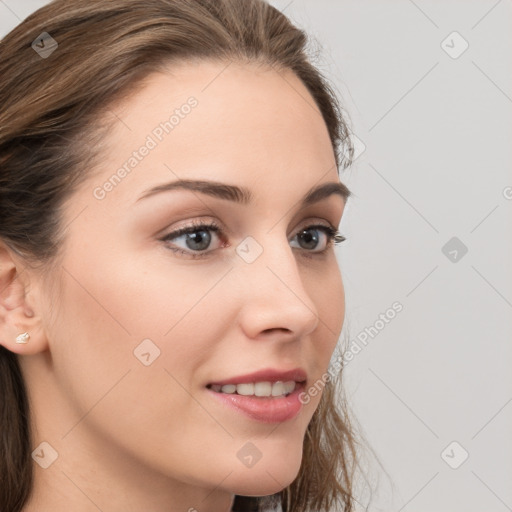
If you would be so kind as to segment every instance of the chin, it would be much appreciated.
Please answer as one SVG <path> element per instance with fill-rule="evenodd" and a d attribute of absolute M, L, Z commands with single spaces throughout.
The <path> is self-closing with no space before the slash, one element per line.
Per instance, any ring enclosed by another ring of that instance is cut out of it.
<path fill-rule="evenodd" d="M 279 492 L 290 485 L 296 478 L 300 470 L 301 458 L 301 452 L 297 455 L 293 453 L 287 456 L 279 454 L 268 457 L 266 461 L 262 459 L 251 468 L 244 469 L 233 473 L 230 478 L 231 491 L 242 496 L 268 496 Z"/>

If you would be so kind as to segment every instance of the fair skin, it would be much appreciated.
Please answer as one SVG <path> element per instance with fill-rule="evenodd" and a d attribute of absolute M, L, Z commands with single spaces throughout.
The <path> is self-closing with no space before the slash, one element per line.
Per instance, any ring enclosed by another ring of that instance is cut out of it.
<path fill-rule="evenodd" d="M 18 355 L 31 400 L 33 449 L 45 440 L 58 452 L 58 458 L 45 470 L 35 463 L 35 490 L 24 512 L 68 512 L 106 511 L 110 512 L 169 511 L 229 512 L 234 494 L 267 496 L 291 484 L 299 471 L 305 430 L 321 398 L 318 393 L 291 419 L 264 423 L 228 406 L 206 386 L 213 382 L 270 368 L 282 370 L 301 368 L 307 373 L 306 388 L 315 383 L 326 370 L 344 321 L 344 295 L 342 281 L 333 246 L 325 249 L 327 237 L 317 229 L 318 246 L 300 245 L 298 234 L 310 225 L 339 226 L 346 200 L 338 192 L 302 208 L 298 204 L 314 186 L 339 182 L 334 156 L 325 124 L 305 86 L 291 73 L 248 64 L 203 63 L 173 67 L 172 74 L 151 74 L 145 87 L 108 111 L 121 119 L 109 133 L 102 161 L 65 206 L 63 223 L 69 224 L 60 262 L 51 278 L 52 290 L 12 252 L 2 250 L 2 283 L 15 278 L 1 295 L 1 344 Z M 147 139 L 148 134 L 192 95 L 199 103 L 102 201 L 92 195 Z M 136 201 L 148 188 L 179 179 L 216 181 L 249 189 L 253 198 L 247 205 L 189 190 L 170 190 Z M 170 250 L 170 246 L 194 253 L 183 237 L 164 242 L 161 237 L 196 221 L 217 222 L 222 233 L 212 232 L 208 256 L 197 259 Z M 134 349 L 147 338 L 160 350 L 160 356 L 147 366 L 134 356 Z M 235 250 L 250 235 L 264 251 L 249 264 Z M 236 453 L 250 441 L 260 451 L 261 459 L 250 468 L 243 464 Z M 32 337 L 27 345 L 14 344 L 15 335 L 27 331 Z"/>

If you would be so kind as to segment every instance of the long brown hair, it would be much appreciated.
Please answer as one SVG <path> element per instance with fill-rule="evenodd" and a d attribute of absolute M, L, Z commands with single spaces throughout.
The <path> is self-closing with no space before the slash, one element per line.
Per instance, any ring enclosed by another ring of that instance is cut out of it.
<path fill-rule="evenodd" d="M 165 69 L 170 64 L 195 59 L 250 62 L 257 61 L 276 68 L 292 70 L 306 86 L 324 118 L 339 168 L 346 168 L 354 154 L 344 113 L 332 88 L 308 57 L 308 36 L 279 11 L 262 0 L 60 0 L 56 0 L 30 16 L 5 37 L 0 46 L 0 240 L 32 266 L 44 272 L 56 264 L 65 234 L 60 215 L 64 203 L 88 175 L 101 150 L 106 127 L 98 122 L 100 115 L 116 101 L 132 93 L 149 73 Z M 234 510 L 262 509 L 272 501 L 280 503 L 284 512 L 331 511 L 336 504 L 345 512 L 353 511 L 353 475 L 356 464 L 356 439 L 344 401 L 337 403 L 341 387 L 339 381 L 326 383 L 320 404 L 307 429 L 299 475 L 291 485 L 270 499 L 236 497 Z M 27 395 L 16 355 L 0 346 L 0 511 L 19 512 L 27 501 L 33 483 Z M 59 44 L 55 52 L 42 56 L 32 44 L 38 37 L 51 44 L 41 33 L 47 33 Z"/>

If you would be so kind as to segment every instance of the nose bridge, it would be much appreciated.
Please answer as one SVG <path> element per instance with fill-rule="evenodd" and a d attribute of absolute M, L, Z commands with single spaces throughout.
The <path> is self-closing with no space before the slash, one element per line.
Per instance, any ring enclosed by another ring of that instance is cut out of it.
<path fill-rule="evenodd" d="M 318 323 L 318 314 L 316 306 L 305 288 L 295 255 L 287 240 L 281 236 L 274 233 L 263 236 L 264 240 L 261 244 L 254 239 L 246 240 L 247 246 L 242 242 L 237 250 L 241 258 L 238 269 L 245 289 L 243 294 L 244 298 L 242 318 L 246 329 L 250 330 L 252 337 L 262 331 L 272 329 L 285 329 L 291 331 L 294 337 L 307 335 L 315 329 Z"/>

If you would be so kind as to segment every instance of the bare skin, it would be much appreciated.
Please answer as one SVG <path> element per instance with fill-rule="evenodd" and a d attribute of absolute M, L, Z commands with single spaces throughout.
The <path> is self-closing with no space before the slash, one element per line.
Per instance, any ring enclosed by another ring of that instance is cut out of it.
<path fill-rule="evenodd" d="M 65 206 L 63 223 L 69 225 L 61 259 L 51 279 L 53 290 L 13 252 L 1 246 L 0 340 L 6 348 L 18 354 L 31 402 L 34 450 L 44 440 L 59 454 L 47 470 L 34 463 L 36 487 L 24 512 L 69 512 L 93 512 L 178 511 L 229 512 L 234 495 L 269 495 L 292 483 L 299 470 L 305 430 L 321 398 L 318 393 L 292 419 L 273 423 L 260 422 L 216 400 L 207 384 L 269 368 L 284 370 L 303 368 L 309 386 L 324 375 L 343 324 L 345 307 L 343 285 L 334 250 L 323 231 L 311 231 L 319 237 L 317 248 L 300 246 L 298 234 L 311 225 L 339 226 L 346 200 L 338 192 L 304 208 L 298 204 L 314 186 L 340 182 L 326 125 L 305 86 L 289 71 L 278 71 L 254 65 L 205 62 L 174 67 L 170 73 L 149 76 L 145 87 L 104 114 L 121 118 L 107 137 L 103 160 Z M 244 204 L 194 191 L 177 189 L 136 201 L 149 188 L 180 179 L 216 181 L 249 189 L 253 200 Z M 133 169 L 116 186 L 103 186 L 169 115 L 193 96 L 198 102 L 160 142 Z M 161 241 L 166 234 L 200 221 L 217 223 L 221 232 L 209 232 L 212 241 L 206 249 L 194 251 L 184 237 Z M 236 454 L 249 441 L 258 448 L 262 458 L 250 468 Z M 249 264 L 235 249 L 250 236 L 252 245 L 243 245 L 248 255 L 262 248 L 263 252 Z M 28 344 L 15 344 L 15 335 L 27 331 L 32 336 Z M 133 352 L 147 338 L 143 357 Z M 105 192 L 99 200 L 98 186 Z"/>

